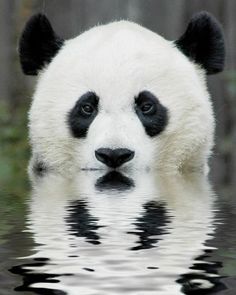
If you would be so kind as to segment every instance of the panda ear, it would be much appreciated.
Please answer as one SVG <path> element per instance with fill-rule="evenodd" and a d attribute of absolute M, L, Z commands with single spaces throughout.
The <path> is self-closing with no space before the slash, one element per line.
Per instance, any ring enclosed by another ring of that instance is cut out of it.
<path fill-rule="evenodd" d="M 203 11 L 196 14 L 192 17 L 184 34 L 175 42 L 178 48 L 188 57 L 193 61 L 201 66 L 205 69 L 207 74 L 214 74 L 222 71 L 224 67 L 225 53 L 224 38 L 221 26 L 215 18 L 207 12 Z"/>
<path fill-rule="evenodd" d="M 36 14 L 30 18 L 25 27 L 21 36 L 19 44 L 19 53 L 21 65 L 23 72 L 27 75 L 37 75 L 39 71 L 47 64 L 48 64 L 57 53 L 63 44 L 64 40 L 58 37 L 53 30 L 51 25 L 49 21 L 45 15 L 41 14 Z"/>

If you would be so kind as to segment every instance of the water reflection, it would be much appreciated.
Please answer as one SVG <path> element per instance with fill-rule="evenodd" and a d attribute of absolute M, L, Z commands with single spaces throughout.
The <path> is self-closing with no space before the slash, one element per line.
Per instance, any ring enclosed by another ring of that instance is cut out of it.
<path fill-rule="evenodd" d="M 66 221 L 69 225 L 69 232 L 77 237 L 83 237 L 87 240 L 86 241 L 95 245 L 100 243 L 100 238 L 98 234 L 97 235 L 97 231 L 101 226 L 97 225 L 97 218 L 93 217 L 90 213 L 86 203 L 84 200 L 78 200 L 71 202 L 71 204 L 68 208 L 69 215 L 65 218 Z"/>
<path fill-rule="evenodd" d="M 32 234 L 35 244 L 34 253 L 24 258 L 25 263 L 12 268 L 11 271 L 23 275 L 23 284 L 17 287 L 18 291 L 34 290 L 38 294 L 110 294 L 183 294 L 201 294 L 225 287 L 219 283 L 217 272 L 220 265 L 205 261 L 205 255 L 215 249 L 207 245 L 207 241 L 212 238 L 215 230 L 214 220 L 215 216 L 214 204 L 215 198 L 208 183 L 203 177 L 196 175 L 189 175 L 186 180 L 180 177 L 154 175 L 146 172 L 142 174 L 135 172 L 131 175 L 124 175 L 114 172 L 104 175 L 97 171 L 88 172 L 84 171 L 77 175 L 73 179 L 51 174 L 35 178 L 29 208 L 27 231 Z"/>
<path fill-rule="evenodd" d="M 134 225 L 136 226 L 136 230 L 127 233 L 136 234 L 139 238 L 136 244 L 138 244 L 130 249 L 134 250 L 149 249 L 155 247 L 158 240 L 163 239 L 162 234 L 168 233 L 166 225 L 170 222 L 170 219 L 166 213 L 166 209 L 164 205 L 159 202 L 155 201 L 150 201 L 143 205 L 144 211 L 140 217 L 135 220 Z"/>
<path fill-rule="evenodd" d="M 119 192 L 125 191 L 126 190 L 130 190 L 134 185 L 134 183 L 132 179 L 128 177 L 127 177 L 120 173 L 116 171 L 111 171 L 102 176 L 97 179 L 95 186 L 99 191 L 112 190 L 116 190 Z"/>

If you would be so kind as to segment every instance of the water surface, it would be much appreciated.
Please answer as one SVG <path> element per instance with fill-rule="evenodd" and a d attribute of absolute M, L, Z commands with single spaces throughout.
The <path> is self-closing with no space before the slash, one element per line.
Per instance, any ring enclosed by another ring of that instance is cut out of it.
<path fill-rule="evenodd" d="M 236 213 L 235 203 L 215 194 L 211 188 L 207 180 L 197 175 L 190 175 L 186 178 L 170 176 L 160 176 L 145 172 L 128 175 L 111 172 L 107 174 L 97 171 L 83 171 L 71 179 L 57 175 L 48 175 L 33 178 L 31 191 L 25 197 L 25 201 L 20 201 L 19 196 L 8 194 L 7 190 L 1 191 L 0 252 L 0 274 L 1 294 L 81 294 L 85 295 L 156 294 L 235 294 L 236 280 Z"/>

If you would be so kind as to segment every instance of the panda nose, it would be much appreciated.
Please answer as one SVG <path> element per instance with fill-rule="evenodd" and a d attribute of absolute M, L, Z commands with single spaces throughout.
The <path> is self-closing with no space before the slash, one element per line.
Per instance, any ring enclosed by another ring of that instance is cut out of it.
<path fill-rule="evenodd" d="M 101 148 L 97 150 L 96 149 L 95 154 L 96 158 L 101 162 L 112 168 L 116 168 L 129 161 L 133 159 L 135 153 L 132 151 L 128 149 L 119 148 L 117 149 Z"/>

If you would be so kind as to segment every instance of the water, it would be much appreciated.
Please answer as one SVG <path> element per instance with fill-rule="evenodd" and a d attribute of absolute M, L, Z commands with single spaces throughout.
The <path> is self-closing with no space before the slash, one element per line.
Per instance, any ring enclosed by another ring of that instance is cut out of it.
<path fill-rule="evenodd" d="M 71 179 L 57 175 L 46 175 L 32 179 L 32 190 L 21 202 L 18 196 L 8 195 L 6 191 L 1 192 L 0 251 L 0 278 L 1 294 L 21 294 L 118 295 L 122 294 L 137 295 L 146 295 L 158 294 L 162 295 L 187 294 L 235 294 L 236 283 L 236 204 L 215 194 L 207 180 L 197 175 L 190 175 L 186 178 L 170 176 L 158 176 L 147 172 L 128 175 L 112 172 L 105 174 L 100 171 L 83 171 Z"/>

